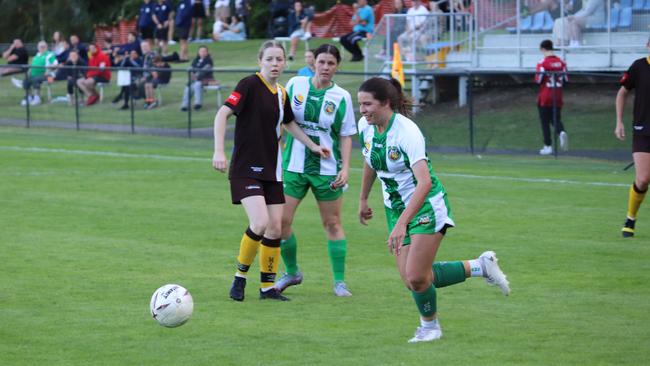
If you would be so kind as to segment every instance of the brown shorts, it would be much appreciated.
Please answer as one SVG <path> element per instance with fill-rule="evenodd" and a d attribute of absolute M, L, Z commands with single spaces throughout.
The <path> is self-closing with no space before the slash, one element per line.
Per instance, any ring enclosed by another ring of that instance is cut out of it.
<path fill-rule="evenodd" d="M 254 196 L 264 196 L 267 205 L 276 204 L 281 204 L 285 203 L 283 187 L 283 182 L 263 181 L 251 178 L 230 178 L 232 204 L 241 204 L 241 200 L 247 197 Z"/>
<path fill-rule="evenodd" d="M 633 152 L 641 152 L 650 153 L 650 136 L 634 134 L 633 137 Z"/>

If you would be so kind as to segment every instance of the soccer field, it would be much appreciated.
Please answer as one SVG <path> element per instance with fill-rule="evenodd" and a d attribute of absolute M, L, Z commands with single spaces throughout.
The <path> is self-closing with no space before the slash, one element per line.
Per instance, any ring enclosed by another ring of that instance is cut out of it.
<path fill-rule="evenodd" d="M 376 216 L 368 228 L 360 225 L 356 217 L 361 161 L 359 150 L 354 151 L 353 169 L 344 207 L 344 225 L 349 242 L 346 280 L 354 297 L 334 298 L 324 235 L 313 198 L 309 196 L 299 209 L 294 228 L 299 241 L 299 262 L 306 277 L 302 285 L 287 290 L 288 303 L 262 302 L 257 299 L 258 271 L 257 261 L 250 272 L 247 301 L 239 304 L 227 298 L 239 242 L 247 223 L 242 209 L 231 205 L 227 178 L 211 169 L 212 141 L 4 127 L 0 129 L 0 309 L 0 365 L 460 365 L 541 365 L 648 364 L 650 360 L 650 202 L 641 208 L 636 238 L 623 240 L 620 234 L 632 171 L 621 171 L 625 163 L 584 159 L 511 156 L 430 155 L 434 168 L 446 187 L 457 227 L 449 231 L 437 260 L 475 259 L 483 250 L 494 249 L 511 283 L 511 297 L 477 279 L 438 290 L 438 308 L 444 338 L 432 343 L 406 344 L 418 324 L 418 313 L 409 292 L 402 285 L 393 260 L 384 245 L 387 235 L 378 183 L 370 199 Z M 180 328 L 165 329 L 149 317 L 149 300 L 154 290 L 166 283 L 179 283 L 191 291 L 195 304 L 193 319 Z"/>

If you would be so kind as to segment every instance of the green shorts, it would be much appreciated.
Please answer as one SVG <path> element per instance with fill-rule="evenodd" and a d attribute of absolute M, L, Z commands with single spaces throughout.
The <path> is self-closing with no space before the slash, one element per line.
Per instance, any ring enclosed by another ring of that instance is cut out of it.
<path fill-rule="evenodd" d="M 341 197 L 343 191 L 341 187 L 333 188 L 332 189 L 331 184 L 336 178 L 336 176 L 332 176 L 316 175 L 292 172 L 284 170 L 283 175 L 284 191 L 285 195 L 301 200 L 305 197 L 310 186 L 317 201 L 334 201 Z"/>
<path fill-rule="evenodd" d="M 402 245 L 408 245 L 411 241 L 410 236 L 416 234 L 434 234 L 441 231 L 444 234 L 447 228 L 455 225 L 451 217 L 451 210 L 447 198 L 446 193 L 440 192 L 434 196 L 425 200 L 425 201 L 420 209 L 409 223 L 407 227 L 406 235 Z M 389 235 L 393 229 L 403 210 L 393 209 L 385 207 Z"/>

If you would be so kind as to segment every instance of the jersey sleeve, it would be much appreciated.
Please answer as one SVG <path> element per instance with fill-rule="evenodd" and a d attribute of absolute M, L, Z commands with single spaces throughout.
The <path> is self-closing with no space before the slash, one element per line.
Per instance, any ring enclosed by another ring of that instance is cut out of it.
<path fill-rule="evenodd" d="M 238 115 L 243 109 L 246 103 L 247 97 L 251 89 L 250 84 L 250 78 L 247 77 L 239 81 L 239 82 L 235 88 L 228 97 L 224 103 L 227 106 L 232 109 L 235 115 Z"/>
<path fill-rule="evenodd" d="M 541 84 L 543 80 L 545 70 L 543 64 L 543 60 L 541 61 L 539 61 L 536 66 L 536 70 L 534 79 L 537 84 Z"/>
<path fill-rule="evenodd" d="M 401 137 L 400 144 L 400 148 L 407 156 L 411 167 L 420 160 L 427 159 L 426 153 L 425 140 L 423 135 L 414 123 L 410 123 L 404 130 L 405 134 Z"/>
<path fill-rule="evenodd" d="M 342 122 L 342 126 L 340 134 L 342 136 L 351 136 L 357 133 L 357 127 L 355 123 L 355 119 L 354 110 L 352 104 L 351 96 L 347 92 L 343 99 L 345 106 L 345 114 Z"/>
<path fill-rule="evenodd" d="M 630 66 L 630 67 L 623 75 L 620 80 L 620 85 L 624 87 L 628 90 L 632 90 L 636 87 L 635 82 L 635 73 L 634 71 L 636 62 Z"/>
<path fill-rule="evenodd" d="M 293 111 L 291 107 L 291 101 L 286 90 L 287 89 L 281 88 L 283 94 L 284 94 L 283 98 L 284 116 L 282 123 L 285 124 L 289 123 L 295 120 L 295 115 L 294 117 Z"/>
<path fill-rule="evenodd" d="M 363 147 L 365 143 L 364 138 L 364 134 L 365 130 L 368 125 L 366 119 L 365 121 L 365 117 L 361 117 L 358 123 L 359 137 L 359 141 L 362 147 Z"/>

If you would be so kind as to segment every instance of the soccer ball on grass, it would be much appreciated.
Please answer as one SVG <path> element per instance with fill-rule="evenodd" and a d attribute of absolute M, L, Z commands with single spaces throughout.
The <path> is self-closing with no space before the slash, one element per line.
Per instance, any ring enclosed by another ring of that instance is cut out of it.
<path fill-rule="evenodd" d="M 189 291 L 180 285 L 172 284 L 168 284 L 161 287 L 155 291 L 151 299 L 150 305 L 150 309 L 152 316 L 160 325 L 171 328 L 180 326 L 186 323 L 191 317 L 193 310 L 193 299 Z"/>

